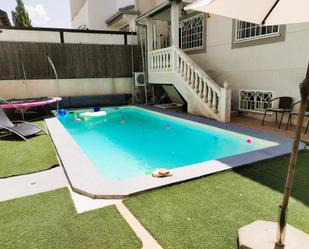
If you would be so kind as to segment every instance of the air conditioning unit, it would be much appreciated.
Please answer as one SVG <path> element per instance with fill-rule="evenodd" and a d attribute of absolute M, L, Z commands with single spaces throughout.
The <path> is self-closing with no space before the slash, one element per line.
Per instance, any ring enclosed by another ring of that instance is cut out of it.
<path fill-rule="evenodd" d="M 135 72 L 134 75 L 134 83 L 136 87 L 144 86 L 145 84 L 145 74 L 142 72 Z"/>

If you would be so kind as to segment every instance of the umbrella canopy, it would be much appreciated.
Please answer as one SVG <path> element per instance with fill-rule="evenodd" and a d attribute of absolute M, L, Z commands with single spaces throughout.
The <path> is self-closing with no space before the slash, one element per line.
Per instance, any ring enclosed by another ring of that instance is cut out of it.
<path fill-rule="evenodd" d="M 296 23 L 305 22 L 309 22 L 309 0 L 199 0 L 185 7 L 185 10 L 194 10 L 213 14 L 232 18 L 253 23 L 267 25 L 275 25 Z"/>

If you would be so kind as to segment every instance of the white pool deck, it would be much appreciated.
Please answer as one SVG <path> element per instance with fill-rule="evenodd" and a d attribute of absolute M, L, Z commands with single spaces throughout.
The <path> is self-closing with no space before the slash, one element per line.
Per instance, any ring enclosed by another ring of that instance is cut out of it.
<path fill-rule="evenodd" d="M 112 205 L 118 204 L 122 201 L 120 200 L 93 199 L 83 195 L 77 193 L 72 190 L 65 175 L 62 165 L 45 171 L 30 174 L 12 177 L 4 178 L 0 179 L 0 202 L 7 201 L 46 192 L 55 190 L 66 187 L 69 189 L 71 196 L 73 202 L 77 213 L 82 213 Z"/>
<path fill-rule="evenodd" d="M 259 161 L 290 153 L 292 143 L 292 139 L 286 138 L 263 132 L 235 126 L 184 113 L 178 113 L 171 111 L 148 106 L 138 106 L 147 110 L 156 111 L 165 114 L 216 127 L 274 142 L 278 145 L 271 147 L 237 155 L 217 160 L 213 160 L 193 165 L 172 169 L 173 176 L 164 178 L 155 178 L 150 175 L 141 176 L 125 180 L 113 180 L 105 179 L 98 171 L 69 133 L 63 126 L 57 118 L 52 118 L 45 120 L 48 129 L 72 189 L 76 192 L 95 199 L 119 199 L 148 190 L 186 181 L 218 172 L 250 164 Z M 301 142 L 300 149 L 304 149 L 305 145 Z"/>

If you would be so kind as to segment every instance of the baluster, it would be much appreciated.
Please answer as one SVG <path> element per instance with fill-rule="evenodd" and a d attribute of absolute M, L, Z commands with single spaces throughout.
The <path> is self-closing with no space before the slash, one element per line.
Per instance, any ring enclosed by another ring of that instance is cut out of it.
<path fill-rule="evenodd" d="M 171 65 L 170 60 L 170 52 L 168 51 L 166 55 L 167 63 L 167 65 L 166 70 L 169 71 L 170 69 L 170 63 Z"/>
<path fill-rule="evenodd" d="M 190 65 L 187 64 L 187 69 L 188 67 L 187 72 L 188 70 L 187 79 L 186 80 L 189 85 L 190 85 L 191 76 L 192 72 Z"/>
<path fill-rule="evenodd" d="M 189 64 L 186 63 L 186 76 L 185 80 L 188 81 L 190 76 L 190 68 Z"/>
<path fill-rule="evenodd" d="M 194 76 L 194 78 L 192 86 L 192 89 L 196 89 L 197 85 L 197 81 L 198 75 L 195 71 Z"/>
<path fill-rule="evenodd" d="M 170 69 L 170 61 L 169 57 L 171 56 L 169 56 L 170 54 L 168 50 L 166 53 L 166 71 L 169 71 Z"/>
<path fill-rule="evenodd" d="M 214 113 L 218 113 L 217 104 L 217 99 L 218 97 L 216 92 L 214 90 L 213 95 L 213 109 Z"/>
<path fill-rule="evenodd" d="M 185 78 L 185 72 L 186 70 L 185 65 L 183 59 L 182 62 L 182 78 Z"/>
<path fill-rule="evenodd" d="M 175 70 L 177 73 L 177 56 L 175 52 L 171 49 L 169 54 L 170 68 L 171 71 Z M 174 68 L 174 66 L 175 62 L 176 64 Z"/>
<path fill-rule="evenodd" d="M 164 52 L 161 52 L 161 70 L 159 71 L 163 71 L 164 69 Z"/>
<path fill-rule="evenodd" d="M 213 104 L 213 93 L 211 88 L 209 85 L 208 94 L 209 92 L 208 99 L 209 107 L 212 108 Z"/>
<path fill-rule="evenodd" d="M 183 78 L 184 74 L 184 65 L 183 60 L 180 56 L 181 70 L 181 75 Z"/>
<path fill-rule="evenodd" d="M 170 70 L 169 69 L 169 64 L 170 66 L 169 59 L 169 51 L 167 51 L 166 54 L 166 71 Z"/>
<path fill-rule="evenodd" d="M 165 51 L 161 52 L 161 70 L 159 71 L 164 71 L 164 52 Z"/>
<path fill-rule="evenodd" d="M 199 94 L 200 98 L 203 98 L 203 91 L 204 81 L 202 77 L 200 77 L 199 88 Z"/>
<path fill-rule="evenodd" d="M 156 71 L 159 71 L 160 58 L 160 54 L 158 52 L 157 56 L 156 69 Z"/>
<path fill-rule="evenodd" d="M 200 81 L 201 77 L 198 73 L 197 78 L 195 90 L 198 95 L 199 93 Z"/>
<path fill-rule="evenodd" d="M 194 82 L 194 71 L 192 67 L 190 67 L 190 76 L 189 85 L 192 85 Z"/>
<path fill-rule="evenodd" d="M 188 71 L 189 67 L 188 64 L 185 63 L 185 60 L 184 62 L 184 67 L 185 71 L 184 75 L 184 79 L 187 80 L 188 76 Z"/>
<path fill-rule="evenodd" d="M 156 67 L 156 71 L 159 71 L 160 63 L 160 56 L 159 52 L 157 56 L 157 60 L 156 65 L 157 63 Z"/>
<path fill-rule="evenodd" d="M 205 103 L 208 103 L 208 88 L 207 81 L 205 81 L 204 92 L 204 99 L 203 99 Z"/>
<path fill-rule="evenodd" d="M 166 71 L 167 63 L 166 55 L 166 51 L 164 51 L 163 56 L 163 71 Z"/>
<path fill-rule="evenodd" d="M 161 54 L 160 59 L 161 57 L 160 70 L 161 71 L 165 70 L 164 69 L 164 52 L 163 51 L 159 54 Z"/>
<path fill-rule="evenodd" d="M 159 54 L 157 54 L 156 57 L 156 71 L 159 71 Z"/>
<path fill-rule="evenodd" d="M 153 59 L 154 58 L 152 54 L 150 57 L 150 67 L 151 71 L 155 71 L 153 69 L 154 66 Z"/>
<path fill-rule="evenodd" d="M 186 70 L 184 61 L 183 60 L 182 58 L 182 78 L 185 78 L 185 70 Z"/>
<path fill-rule="evenodd" d="M 177 65 L 176 63 L 177 67 L 176 70 L 177 70 L 180 75 L 181 69 L 180 63 L 181 64 L 180 58 L 177 52 L 176 54 L 176 61 Z"/>

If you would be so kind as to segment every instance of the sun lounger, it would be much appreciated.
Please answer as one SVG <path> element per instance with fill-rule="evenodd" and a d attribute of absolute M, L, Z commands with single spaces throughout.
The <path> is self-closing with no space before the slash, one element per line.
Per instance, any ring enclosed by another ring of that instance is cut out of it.
<path fill-rule="evenodd" d="M 9 119 L 2 108 L 0 108 L 0 129 L 2 129 L 15 134 L 17 135 L 26 141 L 27 141 L 26 137 L 32 136 L 42 132 L 45 134 L 47 134 L 44 130 L 37 126 L 31 123 L 24 121 L 14 121 L 14 123 Z"/>

